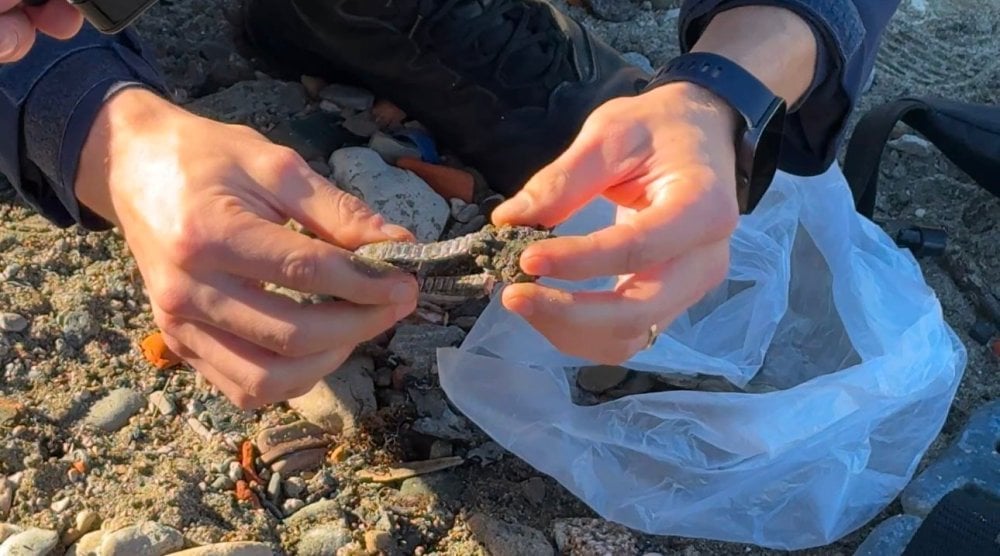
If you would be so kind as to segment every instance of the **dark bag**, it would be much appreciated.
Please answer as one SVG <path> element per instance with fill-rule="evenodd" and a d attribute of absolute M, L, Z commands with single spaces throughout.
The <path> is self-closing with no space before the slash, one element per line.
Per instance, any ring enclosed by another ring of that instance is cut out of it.
<path fill-rule="evenodd" d="M 948 159 L 993 195 L 1000 197 L 1000 107 L 980 104 L 963 103 L 945 99 L 925 97 L 913 98 L 906 97 L 878 106 L 864 115 L 854 130 L 848 145 L 843 168 L 844 175 L 851 187 L 858 212 L 868 218 L 872 217 L 875 205 L 880 159 L 894 125 L 901 120 L 934 144 Z"/>

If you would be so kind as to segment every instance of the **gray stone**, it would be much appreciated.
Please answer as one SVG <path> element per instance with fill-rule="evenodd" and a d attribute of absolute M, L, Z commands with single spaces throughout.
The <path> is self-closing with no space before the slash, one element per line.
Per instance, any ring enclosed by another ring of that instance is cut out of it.
<path fill-rule="evenodd" d="M 178 551 L 184 547 L 184 541 L 182 533 L 170 527 L 151 521 L 144 521 L 137 524 L 114 531 L 104 536 L 98 551 L 98 556 L 128 556 L 140 554 L 147 556 L 160 556 Z"/>
<path fill-rule="evenodd" d="M 374 371 L 374 364 L 371 358 L 366 356 L 352 356 L 337 370 L 329 374 L 305 395 L 289 400 L 289 406 L 310 422 L 333 434 L 349 434 L 355 432 L 361 420 L 370 415 L 377 409 L 374 384 L 370 374 Z"/>
<path fill-rule="evenodd" d="M 192 548 L 178 552 L 172 553 L 171 556 L 273 556 L 276 552 L 271 546 L 263 543 L 244 541 L 238 541 L 234 542 L 227 542 L 208 545 Z"/>
<path fill-rule="evenodd" d="M 438 348 L 458 346 L 463 340 L 466 332 L 455 326 L 441 326 L 429 324 L 419 324 L 413 325 L 407 324 L 398 327 L 388 347 L 389 350 L 418 373 L 425 373 L 430 371 L 432 366 L 436 361 L 436 353 Z"/>
<path fill-rule="evenodd" d="M 128 388 L 121 388 L 112 391 L 92 406 L 85 418 L 84 423 L 90 426 L 96 427 L 106 432 L 114 432 L 126 425 L 129 419 L 136 413 L 146 406 L 146 401 L 142 394 Z"/>
<path fill-rule="evenodd" d="M 560 553 L 581 554 L 633 554 L 637 552 L 636 539 L 633 533 L 625 527 L 618 524 L 595 518 L 571 518 L 569 519 L 558 519 L 553 522 L 553 535 Z"/>
<path fill-rule="evenodd" d="M 333 521 L 343 519 L 343 510 L 338 502 L 332 499 L 324 499 L 303 507 L 297 511 L 294 515 L 286 520 L 287 526 L 300 526 L 308 522 L 329 521 Z"/>
<path fill-rule="evenodd" d="M 262 126 L 277 123 L 304 109 L 307 101 L 307 94 L 302 84 L 270 80 L 253 80 L 240 82 L 220 91 L 197 99 L 184 107 L 197 114 L 227 123 Z"/>
<path fill-rule="evenodd" d="M 336 554 L 337 550 L 351 542 L 351 534 L 345 523 L 340 522 L 333 524 L 325 524 L 311 529 L 303 534 L 297 546 L 296 554 L 303 556 L 324 556 Z"/>
<path fill-rule="evenodd" d="M 997 448 L 1000 441 L 1000 399 L 984 405 L 973 413 L 958 439 L 950 446 L 902 491 L 901 500 L 905 513 L 925 518 L 934 506 L 949 492 L 972 483 L 995 496 L 1000 496 L 1000 453 Z"/>
<path fill-rule="evenodd" d="M 636 18 L 640 11 L 638 3 L 634 0 L 587 0 L 591 13 L 598 19 L 613 22 L 622 22 L 629 21 Z"/>
<path fill-rule="evenodd" d="M 888 145 L 893 148 L 900 151 L 914 156 L 925 157 L 930 156 L 934 151 L 933 145 L 927 140 L 914 134 L 906 134 L 898 138 L 889 141 Z"/>
<path fill-rule="evenodd" d="M 342 123 L 343 128 L 355 135 L 360 137 L 369 138 L 378 132 L 378 125 L 369 111 L 349 116 Z"/>
<path fill-rule="evenodd" d="M 409 157 L 420 159 L 421 154 L 418 148 L 411 143 L 397 139 L 385 133 L 377 132 L 372 135 L 368 144 L 368 147 L 376 152 L 381 156 L 383 160 L 389 164 L 396 164 L 400 158 Z"/>
<path fill-rule="evenodd" d="M 440 390 L 419 390 L 411 387 L 408 392 L 415 405 L 417 412 L 421 417 L 412 424 L 413 431 L 440 439 L 467 441 L 473 439 L 473 433 L 468 427 L 468 423 L 465 418 L 452 411 Z"/>
<path fill-rule="evenodd" d="M 457 500 L 465 489 L 465 485 L 461 478 L 451 472 L 439 472 L 405 479 L 400 486 L 400 494 L 406 496 L 429 496 L 443 500 Z"/>
<path fill-rule="evenodd" d="M 300 510 L 305 506 L 305 502 L 303 500 L 296 498 L 287 498 L 282 504 L 282 510 L 285 516 L 289 516 L 296 513 Z"/>
<path fill-rule="evenodd" d="M 16 489 L 16 485 L 10 480 L 8 478 L 0 477 L 0 518 L 4 518 L 7 514 L 12 506 Z"/>
<path fill-rule="evenodd" d="M 10 332 L 14 333 L 24 331 L 28 326 L 28 320 L 24 317 L 15 313 L 0 313 L 0 332 Z"/>
<path fill-rule="evenodd" d="M 171 396 L 159 390 L 151 393 L 149 399 L 150 404 L 154 407 L 163 415 L 170 416 L 176 414 L 176 406 Z"/>
<path fill-rule="evenodd" d="M 920 517 L 909 515 L 897 515 L 885 520 L 872 530 L 864 541 L 855 552 L 853 556 L 897 556 L 901 555 L 917 530 L 922 522 Z"/>
<path fill-rule="evenodd" d="M 58 543 L 58 532 L 33 527 L 9 536 L 0 546 L 0 556 L 47 556 L 53 554 L 53 550 Z"/>
<path fill-rule="evenodd" d="M 461 209 L 458 213 L 454 215 L 454 218 L 457 222 L 466 223 L 470 222 L 480 215 L 480 208 L 475 204 L 468 204 Z"/>
<path fill-rule="evenodd" d="M 487 548 L 491 556 L 531 556 L 554 555 L 553 548 L 542 532 L 527 526 L 519 524 L 512 524 L 477 512 L 468 519 L 468 527 L 473 537 Z"/>
<path fill-rule="evenodd" d="M 361 147 L 348 147 L 334 152 L 329 160 L 333 171 L 333 179 L 336 185 L 364 200 L 371 208 L 384 216 L 386 220 L 410 230 L 420 242 L 436 241 L 440 237 L 449 216 L 449 208 L 447 202 L 422 180 L 411 172 L 390 166 L 373 150 Z"/>
<path fill-rule="evenodd" d="M 332 102 L 342 108 L 348 108 L 358 111 L 366 111 L 371 109 L 374 103 L 374 95 L 370 92 L 364 89 L 347 85 L 339 84 L 332 84 L 323 88 L 319 93 L 319 98 L 325 100 Z"/>
<path fill-rule="evenodd" d="M 305 490 L 305 481 L 299 477 L 289 477 L 284 483 L 284 492 L 287 497 L 292 498 L 298 498 Z"/>
<path fill-rule="evenodd" d="M 506 453 L 505 449 L 497 443 L 493 441 L 489 441 L 468 452 L 466 459 L 470 460 L 475 459 L 479 459 L 481 467 L 500 461 Z"/>
<path fill-rule="evenodd" d="M 545 498 L 547 488 L 544 480 L 540 477 L 533 477 L 520 483 L 522 493 L 529 502 L 536 506 L 541 505 Z"/>
<path fill-rule="evenodd" d="M 638 52 L 627 52 L 622 55 L 627 62 L 645 71 L 650 74 L 654 73 L 655 71 L 649 59 L 644 55 Z"/>
<path fill-rule="evenodd" d="M 453 455 L 453 447 L 451 443 L 445 440 L 439 439 L 433 442 L 429 450 L 429 459 L 437 459 L 445 457 L 449 457 Z"/>
<path fill-rule="evenodd" d="M 592 393 L 602 393 L 622 383 L 628 375 L 629 369 L 620 366 L 608 365 L 595 365 L 580 368 L 577 377 L 577 382 L 580 388 Z"/>
<path fill-rule="evenodd" d="M 281 493 L 281 486 L 282 478 L 281 473 L 274 472 L 268 481 L 267 492 L 269 500 L 273 502 L 277 502 Z"/>
<path fill-rule="evenodd" d="M 61 325 L 62 329 L 63 338 L 71 344 L 78 347 L 83 345 L 86 341 L 97 333 L 99 328 L 90 313 L 82 309 L 78 309 L 60 315 L 58 319 Z"/>

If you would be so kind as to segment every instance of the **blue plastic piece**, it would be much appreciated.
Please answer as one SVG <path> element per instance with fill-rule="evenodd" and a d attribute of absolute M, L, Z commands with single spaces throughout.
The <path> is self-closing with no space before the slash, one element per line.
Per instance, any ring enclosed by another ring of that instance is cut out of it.
<path fill-rule="evenodd" d="M 434 139 L 427 133 L 421 130 L 413 129 L 404 129 L 394 134 L 395 138 L 411 142 L 420 151 L 422 160 L 427 163 L 440 164 L 441 162 Z"/>

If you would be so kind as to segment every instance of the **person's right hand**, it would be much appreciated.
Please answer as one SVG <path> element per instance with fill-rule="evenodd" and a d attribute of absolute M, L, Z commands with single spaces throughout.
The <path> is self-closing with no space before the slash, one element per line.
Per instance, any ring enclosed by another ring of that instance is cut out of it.
<path fill-rule="evenodd" d="M 364 244 L 388 239 L 413 240 L 413 236 L 403 228 L 388 224 L 357 198 L 344 193 L 312 170 L 294 151 L 272 143 L 249 127 L 223 124 L 191 114 L 142 89 L 126 89 L 105 104 L 87 139 L 75 185 L 79 201 L 120 228 L 144 278 L 155 319 L 169 348 L 193 366 L 240 408 L 250 409 L 300 396 L 340 365 L 358 344 L 376 336 L 416 309 L 417 287 L 414 277 L 401 272 L 380 270 L 364 265 L 348 251 Z M 281 285 L 297 291 L 333 296 L 339 300 L 306 306 L 261 288 L 261 282 Z M 320 238 L 314 239 L 283 226 L 291 218 Z"/>
<path fill-rule="evenodd" d="M 0 0 L 0 64 L 14 62 L 23 58 L 34 44 L 36 30 L 58 39 L 68 39 L 75 35 L 81 28 L 83 21 L 81 13 L 68 2 L 61 0 L 50 1 L 41 6 L 28 6 L 21 4 L 21 0 Z"/>

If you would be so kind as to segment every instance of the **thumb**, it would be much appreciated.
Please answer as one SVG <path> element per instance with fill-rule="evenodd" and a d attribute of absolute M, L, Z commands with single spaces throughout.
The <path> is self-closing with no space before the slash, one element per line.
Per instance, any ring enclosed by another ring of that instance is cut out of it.
<path fill-rule="evenodd" d="M 375 212 L 361 199 L 342 190 L 304 164 L 299 169 L 298 187 L 285 185 L 281 190 L 285 195 L 278 200 L 286 210 L 288 215 L 318 237 L 341 247 L 352 250 L 366 244 L 387 240 L 404 241 L 415 241 L 413 234 L 403 227 L 386 222 L 383 216 Z"/>

